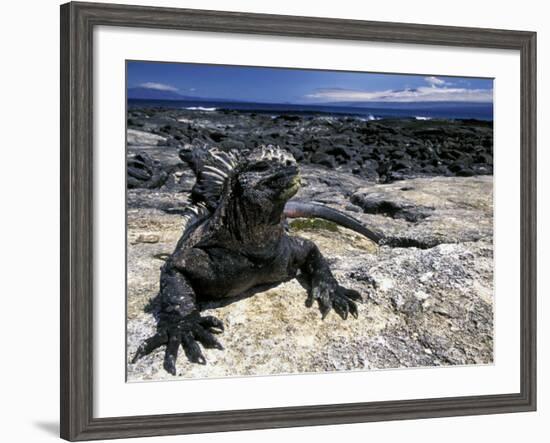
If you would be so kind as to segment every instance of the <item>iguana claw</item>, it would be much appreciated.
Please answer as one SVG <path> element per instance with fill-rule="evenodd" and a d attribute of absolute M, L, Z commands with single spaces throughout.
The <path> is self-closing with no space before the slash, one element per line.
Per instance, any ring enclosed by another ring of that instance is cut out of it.
<path fill-rule="evenodd" d="M 343 287 L 337 283 L 334 279 L 326 278 L 320 278 L 313 282 L 312 287 L 306 300 L 306 306 L 311 307 L 315 299 L 317 301 L 323 320 L 327 316 L 331 309 L 334 309 L 339 316 L 345 320 L 350 313 L 354 318 L 358 318 L 358 310 L 355 301 L 362 301 L 361 295 L 357 291 Z"/>
<path fill-rule="evenodd" d="M 213 334 L 224 330 L 223 323 L 218 319 L 212 316 L 201 317 L 197 311 L 177 320 L 170 320 L 160 321 L 157 333 L 143 342 L 136 351 L 131 363 L 136 363 L 140 358 L 150 353 L 162 345 L 166 345 L 163 368 L 172 375 L 176 375 L 176 363 L 180 345 L 181 345 L 189 361 L 200 364 L 206 364 L 206 359 L 203 354 L 199 343 L 206 348 L 214 348 L 222 351 L 223 347 Z"/>

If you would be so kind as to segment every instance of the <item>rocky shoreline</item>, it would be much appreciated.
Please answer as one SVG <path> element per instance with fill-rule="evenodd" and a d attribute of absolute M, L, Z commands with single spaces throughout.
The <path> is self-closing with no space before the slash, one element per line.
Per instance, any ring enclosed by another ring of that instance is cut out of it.
<path fill-rule="evenodd" d="M 381 183 L 421 176 L 460 176 L 491 175 L 493 171 L 493 133 L 492 122 L 472 120 L 437 120 L 389 119 L 371 121 L 358 117 L 315 115 L 275 115 L 222 111 L 206 112 L 157 108 L 131 108 L 128 115 L 129 145 L 181 146 L 210 144 L 225 149 L 241 149 L 262 144 L 275 144 L 289 150 L 301 164 L 312 164 L 352 174 Z"/>
<path fill-rule="evenodd" d="M 291 233 L 313 239 L 328 259 L 337 278 L 345 285 L 361 292 L 365 301 L 359 306 L 359 319 L 343 321 L 333 313 L 322 322 L 318 310 L 305 308 L 305 292 L 297 282 L 290 282 L 250 298 L 224 306 L 205 305 L 205 310 L 224 321 L 227 331 L 220 337 L 226 351 L 206 350 L 207 366 L 195 365 L 178 358 L 178 376 L 184 378 L 261 375 L 493 363 L 493 233 L 492 129 L 488 123 L 402 120 L 364 121 L 347 117 L 303 116 L 274 117 L 267 115 L 144 109 L 130 109 L 128 119 L 128 295 L 127 352 L 129 360 L 140 342 L 154 331 L 154 318 L 146 309 L 149 299 L 156 295 L 162 256 L 171 252 L 181 233 L 181 214 L 195 177 L 180 157 L 180 152 L 202 142 L 240 150 L 246 143 L 276 143 L 299 154 L 304 185 L 295 199 L 317 201 L 346 212 L 387 237 L 389 241 L 383 248 L 348 230 L 324 221 L 295 219 L 290 224 Z M 172 379 L 162 368 L 162 348 L 128 367 L 128 381 Z M 328 164 L 319 163 L 319 152 L 331 158 Z M 274 136 L 275 128 L 285 135 Z M 383 169 L 385 158 L 391 167 Z"/>

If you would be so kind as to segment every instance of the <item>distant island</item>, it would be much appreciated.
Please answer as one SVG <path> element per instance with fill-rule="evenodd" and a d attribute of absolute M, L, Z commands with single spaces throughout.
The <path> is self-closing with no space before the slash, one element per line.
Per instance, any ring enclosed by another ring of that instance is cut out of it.
<path fill-rule="evenodd" d="M 127 99 L 152 100 L 202 100 L 201 98 L 183 95 L 175 91 L 167 90 L 155 89 L 144 87 L 132 87 L 127 89 Z"/>

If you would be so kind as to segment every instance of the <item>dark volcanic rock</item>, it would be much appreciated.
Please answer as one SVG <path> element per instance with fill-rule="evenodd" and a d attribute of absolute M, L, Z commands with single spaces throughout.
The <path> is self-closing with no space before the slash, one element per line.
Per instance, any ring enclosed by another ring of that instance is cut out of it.
<path fill-rule="evenodd" d="M 415 203 L 406 199 L 399 195 L 366 191 L 362 191 L 352 195 L 350 200 L 354 204 L 362 208 L 366 214 L 382 214 L 395 219 L 403 219 L 409 222 L 416 222 L 429 216 L 434 210 L 434 208 L 415 204 Z"/>
<path fill-rule="evenodd" d="M 313 163 L 325 166 L 331 168 L 335 168 L 336 164 L 334 157 L 322 152 L 318 152 L 314 154 L 311 157 L 310 161 Z"/>
<path fill-rule="evenodd" d="M 472 120 L 441 120 L 387 119 L 379 121 L 366 121 L 360 118 L 344 116 L 304 115 L 286 115 L 272 116 L 267 114 L 230 111 L 207 112 L 160 108 L 131 108 L 128 113 L 128 141 L 130 146 L 171 147 L 180 147 L 187 143 L 216 145 L 225 150 L 241 150 L 268 143 L 277 144 L 291 151 L 300 163 L 321 165 L 384 183 L 421 176 L 458 176 L 489 175 L 493 174 L 493 132 L 492 123 Z"/>

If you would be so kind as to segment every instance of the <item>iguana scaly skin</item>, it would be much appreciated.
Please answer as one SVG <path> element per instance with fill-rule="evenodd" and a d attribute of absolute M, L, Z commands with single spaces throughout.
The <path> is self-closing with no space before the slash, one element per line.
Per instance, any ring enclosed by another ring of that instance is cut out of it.
<path fill-rule="evenodd" d="M 277 147 L 263 146 L 243 155 L 220 151 L 215 148 L 202 151 L 200 159 L 192 163 L 197 174 L 197 181 L 191 193 L 191 203 L 185 213 L 185 227 L 174 251 L 167 259 L 161 270 L 159 294 L 157 300 L 160 309 L 156 334 L 144 341 L 136 351 L 133 362 L 165 344 L 164 369 L 175 375 L 178 352 L 181 346 L 190 362 L 207 363 L 200 347 L 224 349 L 213 333 L 223 331 L 223 322 L 212 316 L 200 316 L 200 302 L 237 296 L 250 291 L 258 291 L 297 278 L 307 291 L 306 305 L 310 307 L 316 301 L 324 319 L 332 308 L 345 320 L 349 314 L 357 318 L 358 312 L 355 301 L 362 300 L 358 292 L 339 285 L 332 273 L 326 260 L 312 241 L 287 234 L 285 227 L 285 212 L 290 216 L 319 216 L 332 219 L 354 229 L 359 222 L 334 210 L 327 212 L 307 204 L 285 204 L 299 190 L 300 178 L 297 163 L 291 154 Z M 376 240 L 377 236 L 367 229 L 362 233 Z"/>

